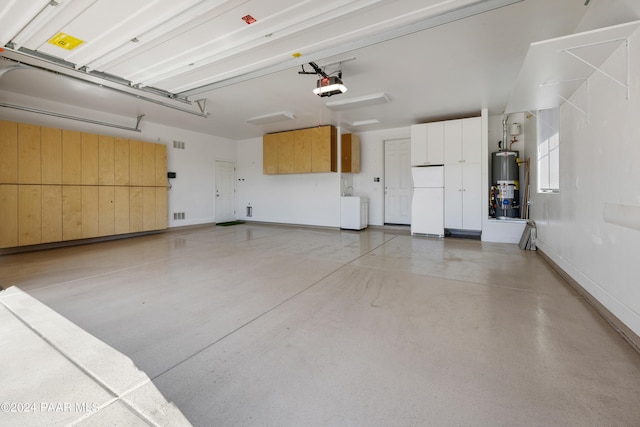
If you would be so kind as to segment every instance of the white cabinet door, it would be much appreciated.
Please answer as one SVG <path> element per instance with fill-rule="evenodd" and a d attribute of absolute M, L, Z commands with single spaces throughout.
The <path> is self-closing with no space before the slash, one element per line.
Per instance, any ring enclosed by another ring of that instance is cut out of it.
<path fill-rule="evenodd" d="M 444 164 L 444 147 L 445 139 L 444 122 L 427 123 L 427 164 L 434 165 Z"/>
<path fill-rule="evenodd" d="M 455 163 L 457 164 L 445 165 L 445 190 L 444 194 L 445 202 L 444 206 L 445 218 L 445 228 L 459 229 L 463 229 L 463 217 L 462 194 L 463 184 L 462 179 L 463 175 L 462 170 L 462 164 Z"/>
<path fill-rule="evenodd" d="M 426 164 L 427 160 L 427 128 L 425 124 L 411 125 L 411 166 L 421 166 Z"/>
<path fill-rule="evenodd" d="M 444 158 L 445 164 L 456 164 L 461 163 L 462 158 L 462 139 L 463 135 L 462 130 L 462 120 L 452 120 L 445 122 L 444 135 L 445 133 L 444 154 Z"/>
<path fill-rule="evenodd" d="M 475 118 L 464 119 L 462 122 L 462 153 L 461 158 L 465 163 L 476 162 L 481 162 L 481 118 L 477 117 Z"/>
<path fill-rule="evenodd" d="M 482 226 L 482 196 L 481 173 L 481 163 L 464 163 L 462 170 L 462 181 L 463 185 L 462 198 L 462 228 L 469 230 L 481 230 Z"/>

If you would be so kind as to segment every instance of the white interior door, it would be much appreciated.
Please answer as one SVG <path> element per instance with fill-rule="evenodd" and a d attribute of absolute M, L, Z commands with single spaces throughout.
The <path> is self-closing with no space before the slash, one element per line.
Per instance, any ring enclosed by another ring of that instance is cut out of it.
<path fill-rule="evenodd" d="M 385 155 L 385 224 L 398 224 L 409 225 L 411 222 L 411 201 L 413 188 L 411 174 L 411 160 L 410 139 L 402 139 L 385 141 L 384 147 Z"/>
<path fill-rule="evenodd" d="M 235 164 L 231 162 L 221 161 L 216 161 L 215 184 L 216 188 L 215 207 L 215 220 L 217 223 L 235 220 Z"/>

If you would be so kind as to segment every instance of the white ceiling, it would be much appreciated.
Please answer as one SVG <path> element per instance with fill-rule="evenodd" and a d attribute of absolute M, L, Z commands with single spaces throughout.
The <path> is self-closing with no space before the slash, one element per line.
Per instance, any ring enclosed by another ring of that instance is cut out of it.
<path fill-rule="evenodd" d="M 5 46 L 0 73 L 0 102 L 16 104 L 37 98 L 122 116 L 129 125 L 135 125 L 136 116 L 144 114 L 141 124 L 150 121 L 234 139 L 257 137 L 264 133 L 327 124 L 339 125 L 354 132 L 407 126 L 419 122 L 477 114 L 481 108 L 489 108 L 491 114 L 503 113 L 530 43 L 574 33 L 588 7 L 583 0 L 269 0 L 57 0 L 57 7 L 44 0 L 0 0 L 0 45 Z M 300 75 L 301 65 L 313 61 L 330 73 L 341 70 L 347 93 L 321 98 L 311 92 L 316 84 L 316 75 Z M 390 100 L 385 104 L 332 111 L 324 104 L 384 92 Z M 293 113 L 295 119 L 262 125 L 247 124 L 246 119 L 285 111 Z M 207 118 L 141 100 L 129 94 L 133 93 L 200 114 L 200 107 L 193 101 L 206 98 Z M 47 42 L 60 31 L 84 41 L 71 51 Z M 96 78 L 96 71 L 125 79 L 125 86 Z M 120 93 L 60 75 L 67 74 L 119 89 Z M 352 123 L 375 118 L 379 123 L 353 127 Z M 241 18 L 249 14 L 257 21 L 249 25 Z M 39 68 L 17 68 L 16 60 Z M 158 95 L 147 92 L 149 86 L 164 91 Z M 187 98 L 190 104 L 167 97 Z M 498 9 L 479 13 L 484 6 Z M 54 69 L 57 74 L 41 70 Z"/>

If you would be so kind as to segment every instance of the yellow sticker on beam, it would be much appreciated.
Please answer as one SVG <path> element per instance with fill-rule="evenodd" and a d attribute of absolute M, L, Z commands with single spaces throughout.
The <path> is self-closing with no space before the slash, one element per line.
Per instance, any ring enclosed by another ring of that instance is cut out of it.
<path fill-rule="evenodd" d="M 61 32 L 49 40 L 49 43 L 63 48 L 68 50 L 72 50 L 81 45 L 84 41 L 69 35 Z"/>

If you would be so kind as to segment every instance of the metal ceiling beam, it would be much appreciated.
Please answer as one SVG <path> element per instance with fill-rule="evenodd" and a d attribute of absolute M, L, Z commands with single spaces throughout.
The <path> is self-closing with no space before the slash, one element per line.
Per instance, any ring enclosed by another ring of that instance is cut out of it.
<path fill-rule="evenodd" d="M 524 1 L 525 0 L 480 0 L 472 4 L 455 9 L 412 23 L 349 42 L 343 43 L 336 47 L 322 50 L 311 54 L 305 55 L 229 78 L 197 87 L 177 93 L 177 95 L 184 98 L 268 75 L 300 66 L 307 63 L 342 54 L 388 41 L 473 16 Z"/>
<path fill-rule="evenodd" d="M 47 60 L 22 53 L 17 51 L 6 48 L 0 53 L 0 57 L 3 57 L 20 65 L 19 67 L 8 67 L 4 73 L 0 73 L 0 78 L 10 71 L 25 70 L 37 70 L 51 73 L 118 93 L 129 97 L 133 97 L 142 101 L 151 103 L 200 117 L 206 118 L 210 115 L 203 111 L 192 110 L 167 102 L 160 97 L 156 98 L 150 93 L 137 88 L 130 87 L 107 79 L 103 77 L 91 75 Z M 193 105 L 191 101 L 184 99 L 165 98 L 182 104 Z"/>
<path fill-rule="evenodd" d="M 68 115 L 55 112 L 37 109 L 29 107 L 11 104 L 0 102 L 0 107 L 18 110 L 60 118 L 88 123 L 136 132 L 141 132 L 139 127 L 142 116 L 138 116 L 136 127 L 125 126 L 81 117 Z"/>

